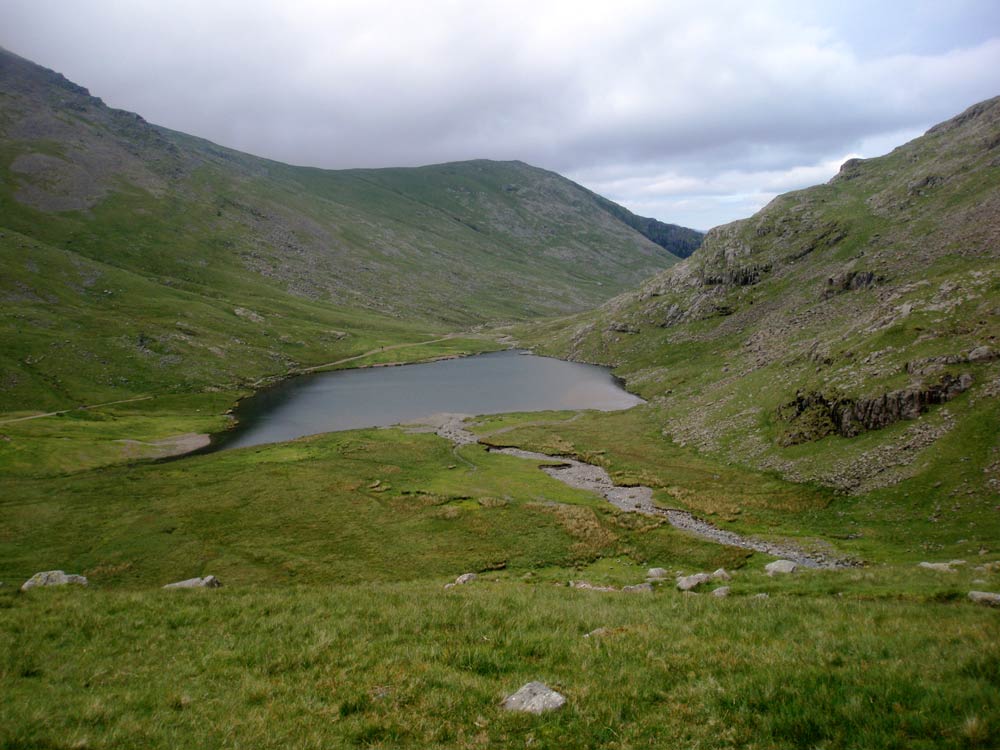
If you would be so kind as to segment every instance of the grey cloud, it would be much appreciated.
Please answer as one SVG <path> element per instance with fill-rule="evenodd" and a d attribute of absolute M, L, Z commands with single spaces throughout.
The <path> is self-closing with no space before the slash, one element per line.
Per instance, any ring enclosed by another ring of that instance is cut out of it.
<path fill-rule="evenodd" d="M 468 158 L 520 159 L 567 174 L 640 212 L 702 228 L 752 212 L 776 192 L 825 178 L 840 158 L 892 147 L 892 137 L 912 134 L 1000 90 L 1000 8 L 991 1 L 861 3 L 857 0 L 822 6 L 788 1 L 690 3 L 637 0 L 614 5 L 516 0 L 477 3 L 361 1 L 317 2 L 94 2 L 68 4 L 54 0 L 10 0 L 0 8 L 0 43 L 91 88 L 112 105 L 138 111 L 152 121 L 271 158 L 326 167 L 412 165 Z"/>

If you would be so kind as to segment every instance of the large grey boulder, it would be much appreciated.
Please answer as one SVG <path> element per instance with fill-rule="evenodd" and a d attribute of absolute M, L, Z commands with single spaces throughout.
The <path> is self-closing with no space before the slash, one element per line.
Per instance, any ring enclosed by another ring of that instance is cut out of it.
<path fill-rule="evenodd" d="M 163 589 L 188 588 L 219 588 L 222 584 L 214 575 L 210 575 L 203 578 L 193 578 L 165 585 Z"/>
<path fill-rule="evenodd" d="M 766 565 L 765 568 L 767 575 L 772 576 L 780 574 L 792 574 L 797 570 L 798 566 L 795 562 L 788 560 L 777 560 Z"/>
<path fill-rule="evenodd" d="M 704 573 L 699 573 L 687 576 L 681 576 L 676 579 L 676 588 L 682 591 L 691 591 L 703 584 L 711 581 L 711 575 Z"/>
<path fill-rule="evenodd" d="M 968 598 L 974 602 L 991 606 L 1000 607 L 1000 593 L 985 592 L 979 591 L 969 591 Z"/>
<path fill-rule="evenodd" d="M 669 575 L 667 570 L 660 567 L 650 568 L 647 572 L 647 578 L 650 579 L 657 580 L 667 578 Z"/>
<path fill-rule="evenodd" d="M 711 592 L 712 597 L 723 598 L 728 597 L 732 589 L 728 586 L 724 586 L 716 589 Z"/>
<path fill-rule="evenodd" d="M 20 587 L 23 592 L 35 587 L 67 585 L 68 584 L 88 585 L 88 579 L 82 575 L 68 574 L 60 570 L 37 572 Z"/>
<path fill-rule="evenodd" d="M 969 351 L 967 358 L 969 362 L 987 361 L 997 358 L 998 354 L 988 346 L 979 346 Z"/>
<path fill-rule="evenodd" d="M 474 581 L 478 578 L 477 574 L 473 573 L 466 573 L 457 577 L 454 582 L 457 585 L 461 585 L 469 583 Z"/>
<path fill-rule="evenodd" d="M 723 568 L 719 568 L 710 575 L 713 580 L 729 581 L 732 579 L 732 575 Z"/>
<path fill-rule="evenodd" d="M 535 714 L 540 714 L 562 708 L 566 702 L 566 698 L 562 695 L 540 682 L 535 681 L 526 684 L 513 694 L 505 698 L 502 704 L 503 708 L 508 711 L 523 712 Z"/>

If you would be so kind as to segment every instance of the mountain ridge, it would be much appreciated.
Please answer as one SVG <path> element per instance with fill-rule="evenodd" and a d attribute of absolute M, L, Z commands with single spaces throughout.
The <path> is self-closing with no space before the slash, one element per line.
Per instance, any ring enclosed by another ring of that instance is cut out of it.
<path fill-rule="evenodd" d="M 424 334 L 463 329 L 493 320 L 514 320 L 586 309 L 676 261 L 676 257 L 607 212 L 586 189 L 554 173 L 517 162 L 469 161 L 415 168 L 332 170 L 293 166 L 228 149 L 201 138 L 150 124 L 138 114 L 111 108 L 62 75 L 4 51 L 0 55 L 0 217 L 0 247 L 11 268 L 0 290 L 0 323 L 10 344 L 2 356 L 14 386 L 0 389 L 0 404 L 37 403 L 44 409 L 68 403 L 53 394 L 51 376 L 30 363 L 47 356 L 50 334 L 68 312 L 78 325 L 70 327 L 67 346 L 88 362 L 107 363 L 89 372 L 63 374 L 74 384 L 59 386 L 73 402 L 92 402 L 116 394 L 90 385 L 142 373 L 143 384 L 206 386 L 283 371 L 298 364 L 323 362 L 372 348 L 383 331 L 389 343 L 430 338 Z M 97 280 L 113 274 L 119 286 L 96 294 Z M 236 308 L 250 310 L 267 325 L 232 313 Z M 237 359 L 249 367 L 243 374 L 226 359 Z M 179 340 L 176 326 L 198 333 Z M 329 329 L 349 334 L 332 341 Z M 193 305 L 212 312 L 192 315 Z"/>

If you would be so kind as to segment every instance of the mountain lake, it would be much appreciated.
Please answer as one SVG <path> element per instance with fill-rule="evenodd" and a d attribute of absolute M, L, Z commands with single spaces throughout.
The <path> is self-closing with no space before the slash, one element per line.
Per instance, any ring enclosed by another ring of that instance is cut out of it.
<path fill-rule="evenodd" d="M 444 412 L 475 415 L 533 411 L 592 409 L 606 411 L 627 409 L 644 401 L 623 389 L 607 368 L 533 355 L 517 351 L 504 351 L 427 363 L 334 371 L 291 378 L 241 401 L 233 412 L 238 422 L 232 430 L 217 436 L 209 450 L 223 450 L 289 440 L 312 434 L 414 422 Z"/>

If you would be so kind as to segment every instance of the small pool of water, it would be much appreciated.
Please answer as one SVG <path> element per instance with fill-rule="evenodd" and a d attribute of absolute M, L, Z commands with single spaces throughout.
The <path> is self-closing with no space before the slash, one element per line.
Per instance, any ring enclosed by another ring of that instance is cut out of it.
<path fill-rule="evenodd" d="M 412 422 L 442 412 L 489 414 L 524 411 L 591 409 L 611 411 L 630 408 L 643 400 L 624 390 L 606 368 L 509 351 L 504 351 L 424 364 L 336 371 L 293 378 L 242 401 L 235 412 L 239 424 L 212 444 L 214 451 L 289 440 L 311 434 Z"/>

